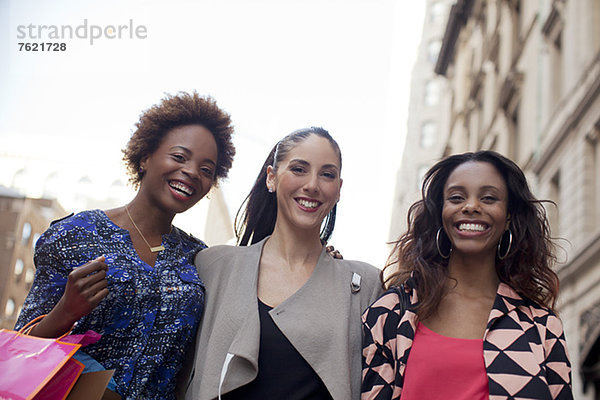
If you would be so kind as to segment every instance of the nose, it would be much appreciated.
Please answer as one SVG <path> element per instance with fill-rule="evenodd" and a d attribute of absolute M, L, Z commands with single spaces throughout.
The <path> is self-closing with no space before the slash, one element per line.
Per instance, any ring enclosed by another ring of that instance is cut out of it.
<path fill-rule="evenodd" d="M 192 164 L 188 163 L 183 166 L 182 171 L 184 174 L 194 181 L 199 179 L 201 172 L 199 168 L 200 167 L 194 167 Z"/>
<path fill-rule="evenodd" d="M 474 213 L 478 213 L 480 211 L 479 204 L 478 200 L 474 199 L 468 199 L 465 203 L 463 207 L 462 212 L 468 214 Z"/>
<path fill-rule="evenodd" d="M 303 189 L 308 192 L 314 192 L 318 191 L 319 186 L 318 177 L 316 173 L 312 173 L 307 176 L 307 179 L 304 185 Z"/>

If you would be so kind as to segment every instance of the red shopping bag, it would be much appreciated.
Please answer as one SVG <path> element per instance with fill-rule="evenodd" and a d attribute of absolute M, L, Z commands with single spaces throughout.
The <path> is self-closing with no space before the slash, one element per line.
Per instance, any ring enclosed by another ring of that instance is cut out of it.
<path fill-rule="evenodd" d="M 84 367 L 82 363 L 72 358 L 73 354 L 82 346 L 78 343 L 68 343 L 61 340 L 65 336 L 58 338 L 42 338 L 26 335 L 26 328 L 30 330 L 37 321 L 44 316 L 40 316 L 29 323 L 18 332 L 4 329 L 0 330 L 0 399 L 29 400 L 55 399 L 64 400 L 69 393 Z"/>

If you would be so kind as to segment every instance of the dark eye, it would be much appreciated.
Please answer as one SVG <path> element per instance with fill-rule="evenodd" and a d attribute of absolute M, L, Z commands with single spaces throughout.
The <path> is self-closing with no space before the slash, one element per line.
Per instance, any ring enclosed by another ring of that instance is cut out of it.
<path fill-rule="evenodd" d="M 327 172 L 323 172 L 323 176 L 325 176 L 327 178 L 331 179 L 335 179 L 337 176 L 338 175 L 333 172 L 331 172 L 325 171 Z"/>
<path fill-rule="evenodd" d="M 496 197 L 491 195 L 487 195 L 482 197 L 482 201 L 490 203 L 497 201 L 499 199 Z"/>
<path fill-rule="evenodd" d="M 213 170 L 211 168 L 207 167 L 202 167 L 201 170 L 203 174 L 212 178 L 213 176 Z"/>
<path fill-rule="evenodd" d="M 185 161 L 185 157 L 181 154 L 177 153 L 171 155 L 173 158 L 174 159 L 179 162 L 183 162 Z"/>
<path fill-rule="evenodd" d="M 295 167 L 291 167 L 291 171 L 298 174 L 306 172 L 304 171 L 306 170 L 302 167 L 298 166 L 293 166 Z"/>
<path fill-rule="evenodd" d="M 455 194 L 455 195 L 448 196 L 447 200 L 450 202 L 454 203 L 458 203 L 462 201 L 463 201 L 463 197 Z"/>

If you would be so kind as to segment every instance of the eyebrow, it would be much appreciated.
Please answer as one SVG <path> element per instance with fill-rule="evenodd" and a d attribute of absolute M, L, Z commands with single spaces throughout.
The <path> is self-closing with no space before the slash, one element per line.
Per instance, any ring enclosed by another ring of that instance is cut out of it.
<path fill-rule="evenodd" d="M 291 158 L 290 163 L 297 163 L 306 166 L 310 166 L 310 164 L 308 161 L 301 159 L 292 159 Z M 322 166 L 321 165 L 321 169 L 326 168 L 333 168 L 337 170 L 340 168 L 337 165 L 333 164 L 326 164 Z"/>
<path fill-rule="evenodd" d="M 187 148 L 183 146 L 179 145 L 175 145 L 170 148 L 171 152 L 173 150 L 180 150 L 189 154 L 191 151 Z"/>
<path fill-rule="evenodd" d="M 492 185 L 486 185 L 479 188 L 482 190 L 488 190 L 490 189 L 499 190 L 501 189 L 497 187 Z M 464 186 L 460 185 L 456 185 L 454 186 L 450 186 L 447 188 L 448 190 L 453 189 L 459 189 L 464 190 L 467 188 Z"/>

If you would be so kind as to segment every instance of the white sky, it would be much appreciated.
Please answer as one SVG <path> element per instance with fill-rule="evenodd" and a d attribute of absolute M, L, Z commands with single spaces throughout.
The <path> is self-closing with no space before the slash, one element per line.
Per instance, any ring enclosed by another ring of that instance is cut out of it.
<path fill-rule="evenodd" d="M 84 174 L 92 180 L 89 190 L 101 197 L 109 183 L 125 175 L 120 154 L 140 113 L 169 93 L 194 90 L 214 97 L 220 106 L 231 114 L 236 127 L 235 144 L 238 151 L 229 178 L 222 186 L 232 217 L 251 186 L 270 148 L 283 136 L 296 129 L 309 126 L 324 126 L 340 144 L 343 155 L 343 185 L 336 228 L 331 242 L 349 259 L 359 259 L 381 267 L 387 256 L 388 233 L 396 170 L 399 166 L 406 129 L 410 76 L 421 34 L 425 0 L 313 0 L 91 1 L 60 0 L 56 1 L 0 0 L 0 156 L 16 167 L 21 163 L 47 162 L 48 172 L 64 182 L 63 204 L 69 209 L 69 191 Z M 42 40 L 17 38 L 17 25 L 82 25 L 84 20 L 98 26 L 130 24 L 146 26 L 147 39 L 98 39 L 91 46 L 88 39 L 66 39 L 66 52 L 18 52 L 18 42 Z M 201 238 L 193 221 L 184 214 L 176 219 L 178 225 Z M 0 184 L 10 185 L 10 171 L 0 171 Z"/>

